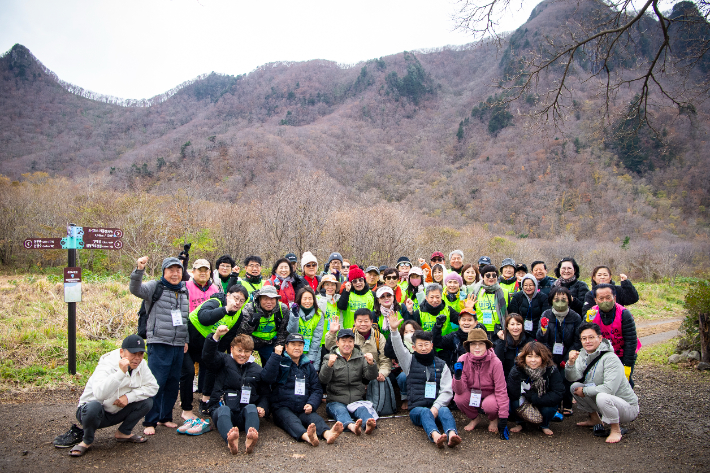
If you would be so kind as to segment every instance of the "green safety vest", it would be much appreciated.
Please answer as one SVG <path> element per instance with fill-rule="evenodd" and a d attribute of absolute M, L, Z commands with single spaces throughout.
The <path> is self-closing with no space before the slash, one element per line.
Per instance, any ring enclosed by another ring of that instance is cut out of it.
<path fill-rule="evenodd" d="M 442 313 L 435 315 L 426 312 L 420 311 L 419 313 L 422 330 L 427 331 L 432 331 L 433 327 L 436 322 L 436 317 Z M 443 326 L 442 331 L 442 336 L 447 334 L 452 333 L 459 329 L 457 325 L 455 329 L 453 324 L 450 321 L 450 312 L 447 305 L 441 310 L 446 312 L 446 320 Z"/>
<path fill-rule="evenodd" d="M 385 336 L 386 339 L 389 339 L 390 334 L 390 330 L 384 330 L 383 328 L 384 316 L 380 315 L 378 319 L 378 325 L 380 329 L 380 333 Z M 397 314 L 398 320 L 402 321 L 404 319 L 403 318 L 400 312 L 397 312 Z"/>
<path fill-rule="evenodd" d="M 405 281 L 398 281 L 397 285 L 399 286 L 402 292 L 404 294 L 409 285 L 408 280 L 403 280 Z"/>
<path fill-rule="evenodd" d="M 253 293 L 256 291 L 260 290 L 263 286 L 263 278 L 262 280 L 259 284 L 255 285 L 249 282 L 245 279 L 239 278 L 238 282 L 246 288 L 249 295 L 249 302 L 253 301 Z"/>
<path fill-rule="evenodd" d="M 314 331 L 318 325 L 322 317 L 319 311 L 318 315 L 314 316 L 310 320 L 306 321 L 299 317 L 299 332 L 304 338 L 304 353 L 308 353 L 311 343 L 313 336 Z"/>
<path fill-rule="evenodd" d="M 444 290 L 442 297 L 442 301 L 448 306 L 457 312 L 461 312 L 464 307 L 464 301 L 460 299 L 461 291 L 456 294 L 457 298 L 454 302 L 449 301 L 446 290 Z"/>
<path fill-rule="evenodd" d="M 323 331 L 324 331 L 321 341 L 321 346 L 325 346 L 325 334 L 330 328 L 330 320 L 334 317 L 340 317 L 340 311 L 337 307 L 337 302 L 333 304 L 326 302 L 325 314 L 324 327 Z M 317 300 L 325 299 L 322 295 L 317 295 Z"/>
<path fill-rule="evenodd" d="M 501 324 L 496 308 L 496 298 L 495 293 L 491 294 L 485 292 L 484 288 L 480 288 L 475 308 L 477 316 L 478 322 L 485 326 L 487 331 L 491 332 L 494 331 L 496 324 Z"/>
<path fill-rule="evenodd" d="M 354 314 L 357 309 L 363 308 L 367 308 L 372 311 L 374 307 L 374 296 L 369 289 L 364 295 L 359 295 L 352 292 L 349 294 L 348 307 L 346 311 L 344 311 L 341 323 L 341 328 L 348 329 L 352 329 L 354 325 Z"/>
<path fill-rule="evenodd" d="M 504 292 L 506 300 L 509 303 L 512 296 L 515 292 L 515 286 L 516 282 L 514 282 L 509 284 L 503 283 L 499 283 L 499 285 Z"/>
<path fill-rule="evenodd" d="M 403 305 L 408 298 L 412 300 L 413 302 L 412 315 L 415 311 L 419 310 L 419 303 L 418 299 L 416 295 L 417 294 L 416 292 L 412 294 L 403 290 L 403 298 L 402 303 Z"/>
<path fill-rule="evenodd" d="M 277 329 L 275 325 L 275 316 L 273 313 L 271 316 L 265 319 L 262 317 L 260 321 L 259 325 L 256 330 L 251 334 L 254 336 L 260 338 L 264 340 L 270 340 L 277 336 Z M 282 307 L 280 302 L 277 302 L 281 316 L 283 317 Z"/>
<path fill-rule="evenodd" d="M 200 309 L 207 301 L 205 301 L 193 310 L 188 317 L 193 326 L 194 326 L 203 337 L 208 337 L 211 333 L 215 333 L 217 329 L 220 325 L 225 325 L 230 329 L 234 326 L 240 317 L 243 306 L 233 315 L 226 314 L 224 317 L 214 324 L 209 326 L 204 326 L 199 322 L 198 313 Z M 219 302 L 219 307 L 222 307 L 222 303 L 219 299 L 213 298 Z"/>

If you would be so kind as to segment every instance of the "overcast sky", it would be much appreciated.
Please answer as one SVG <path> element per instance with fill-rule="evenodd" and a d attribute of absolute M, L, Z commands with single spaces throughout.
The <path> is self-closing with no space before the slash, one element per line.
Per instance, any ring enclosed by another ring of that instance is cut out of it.
<path fill-rule="evenodd" d="M 325 59 L 348 64 L 405 51 L 470 43 L 472 37 L 462 32 L 455 32 L 452 17 L 456 10 L 455 0 L 368 0 L 348 1 L 305 0 L 301 1 L 267 0 L 0 0 L 0 52 L 4 53 L 17 43 L 27 46 L 39 60 L 63 80 L 98 93 L 133 99 L 148 98 L 164 92 L 187 80 L 212 71 L 234 75 L 248 73 L 263 64 L 276 61 L 297 61 Z M 500 31 L 511 31 L 525 22 L 537 1 L 526 1 L 522 9 L 509 15 Z"/>

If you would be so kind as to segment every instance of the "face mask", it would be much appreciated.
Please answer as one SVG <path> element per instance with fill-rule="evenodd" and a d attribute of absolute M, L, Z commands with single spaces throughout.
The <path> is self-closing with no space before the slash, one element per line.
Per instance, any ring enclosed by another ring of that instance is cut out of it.
<path fill-rule="evenodd" d="M 612 301 L 608 301 L 602 302 L 598 304 L 601 311 L 605 312 L 609 312 L 615 307 L 615 303 L 612 299 Z"/>
<path fill-rule="evenodd" d="M 565 301 L 553 301 L 553 308 L 558 312 L 565 312 L 568 308 L 568 303 Z"/>

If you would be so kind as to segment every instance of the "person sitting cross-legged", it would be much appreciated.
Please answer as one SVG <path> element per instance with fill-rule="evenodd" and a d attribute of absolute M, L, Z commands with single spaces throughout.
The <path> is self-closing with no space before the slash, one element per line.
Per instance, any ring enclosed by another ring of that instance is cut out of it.
<path fill-rule="evenodd" d="M 120 348 L 103 355 L 89 380 L 79 401 L 76 417 L 83 427 L 83 438 L 80 442 L 80 430 L 75 425 L 65 434 L 55 439 L 54 445 L 59 448 L 72 446 L 70 456 L 82 456 L 93 445 L 95 432 L 98 429 L 120 424 L 115 434 L 116 442 L 142 443 L 147 441 L 146 437 L 132 434 L 133 427 L 150 411 L 153 405 L 153 399 L 159 388 L 156 380 L 144 359 L 145 349 L 145 341 L 137 335 L 130 335 L 124 339 Z"/>
<path fill-rule="evenodd" d="M 392 344 L 400 365 L 407 378 L 408 407 L 410 411 L 410 419 L 414 425 L 423 427 L 430 441 L 442 449 L 447 442 L 449 447 L 453 447 L 461 443 L 461 439 L 457 432 L 455 421 L 448 406 L 453 397 L 451 373 L 444 361 L 436 357 L 433 345 L 431 332 L 417 331 L 412 336 L 414 353 L 410 353 L 405 346 L 397 329 L 401 321 L 393 312 L 390 316 L 391 336 Z M 439 432 L 437 422 L 442 425 L 443 433 Z"/>
<path fill-rule="evenodd" d="M 275 424 L 296 439 L 304 441 L 314 446 L 319 446 L 319 437 L 323 438 L 331 445 L 343 431 L 344 427 L 341 422 L 336 422 L 330 430 L 324 420 L 316 411 L 321 402 L 323 391 L 316 372 L 307 356 L 303 354 L 304 348 L 304 336 L 295 332 L 287 336 L 285 346 L 277 345 L 262 371 L 262 381 L 271 386 L 270 405 Z"/>
<path fill-rule="evenodd" d="M 261 382 L 262 368 L 254 362 L 249 361 L 254 347 L 252 338 L 245 334 L 238 335 L 231 342 L 229 355 L 218 350 L 219 340 L 231 330 L 227 325 L 220 325 L 214 334 L 205 339 L 201 358 L 205 364 L 215 375 L 215 384 L 210 396 L 209 409 L 213 421 L 232 454 L 238 453 L 239 430 L 246 432 L 246 452 L 251 454 L 258 440 L 259 419 L 266 416 L 268 408 L 268 398 L 266 394 L 268 387 L 264 387 Z"/>

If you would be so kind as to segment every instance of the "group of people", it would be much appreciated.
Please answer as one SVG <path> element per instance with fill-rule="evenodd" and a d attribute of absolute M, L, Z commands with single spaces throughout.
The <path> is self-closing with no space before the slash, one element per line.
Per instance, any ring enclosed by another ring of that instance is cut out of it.
<path fill-rule="evenodd" d="M 447 268 L 443 252 L 434 252 L 428 263 L 420 257 L 417 266 L 404 256 L 393 267 L 379 266 L 358 267 L 332 252 L 320 274 L 318 259 L 308 251 L 299 260 L 293 252 L 275 262 L 268 277 L 262 276 L 262 259 L 254 254 L 243 259 L 245 274 L 228 254 L 219 258 L 213 267 L 206 259 L 197 259 L 188 275 L 189 245 L 179 256 L 163 260 L 161 279 L 143 282 L 147 256 L 137 259 L 128 290 L 144 301 L 145 339 L 133 334 L 125 339 L 121 348 L 103 356 L 81 396 L 76 417 L 84 429 L 75 426 L 54 440 L 57 447 L 72 447 L 69 454 L 81 457 L 91 445 L 96 429 L 118 424 L 117 441 L 142 443 L 162 425 L 187 435 L 200 435 L 216 428 L 232 453 L 238 453 L 240 432 L 246 433 L 245 450 L 251 454 L 258 440 L 260 420 L 271 416 L 275 424 L 296 439 L 317 446 L 321 439 L 331 444 L 346 430 L 356 435 L 374 433 L 380 416 L 395 412 L 393 385 L 398 387 L 402 408 L 439 448 L 462 443 L 451 410 L 459 409 L 470 421 L 463 429 L 474 430 L 486 414 L 489 430 L 504 440 L 530 425 L 552 436 L 551 423 L 573 413 L 573 403 L 590 418 L 579 423 L 610 443 L 620 442 L 623 432 L 620 425 L 638 416 L 638 400 L 633 390 L 632 375 L 639 345 L 632 313 L 625 307 L 638 301 L 638 292 L 623 273 L 617 286 L 607 265 L 592 270 L 592 290 L 581 279 L 575 258 L 562 258 L 550 278 L 544 261 L 534 261 L 530 268 L 506 257 L 497 268 L 486 255 L 467 265 L 462 250 L 451 251 Z M 171 414 L 179 393 L 184 424 L 178 427 Z M 316 411 L 323 401 L 327 415 L 336 421 L 330 428 Z M 197 365 L 196 389 L 201 395 L 197 415 L 193 411 L 193 388 Z M 143 417 L 144 435 L 130 434 Z"/>

